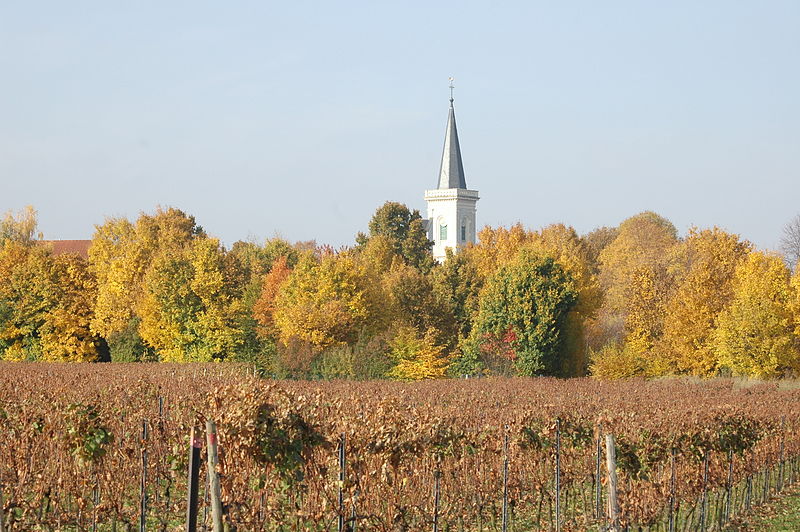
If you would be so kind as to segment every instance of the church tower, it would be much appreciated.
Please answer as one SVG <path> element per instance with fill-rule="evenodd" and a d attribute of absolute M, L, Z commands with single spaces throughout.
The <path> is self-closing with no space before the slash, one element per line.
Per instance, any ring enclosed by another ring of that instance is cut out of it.
<path fill-rule="evenodd" d="M 457 131 L 453 102 L 453 86 L 451 77 L 450 92 L 450 102 L 447 126 L 437 188 L 425 191 L 424 197 L 427 204 L 428 238 L 434 242 L 433 251 L 434 258 L 439 262 L 445 261 L 447 247 L 456 251 L 467 244 L 476 242 L 476 204 L 479 198 L 477 191 L 467 189 Z"/>

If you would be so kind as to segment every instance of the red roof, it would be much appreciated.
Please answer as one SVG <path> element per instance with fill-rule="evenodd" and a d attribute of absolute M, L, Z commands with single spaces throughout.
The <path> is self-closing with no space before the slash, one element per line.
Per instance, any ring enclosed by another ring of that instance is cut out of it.
<path fill-rule="evenodd" d="M 53 255 L 74 254 L 88 260 L 88 251 L 92 241 L 90 240 L 45 240 L 41 243 L 51 247 L 51 251 Z"/>

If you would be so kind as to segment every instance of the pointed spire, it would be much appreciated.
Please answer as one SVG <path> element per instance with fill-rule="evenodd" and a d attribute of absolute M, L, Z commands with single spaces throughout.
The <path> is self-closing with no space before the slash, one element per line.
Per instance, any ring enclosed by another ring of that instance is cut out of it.
<path fill-rule="evenodd" d="M 451 189 L 455 188 L 466 189 L 466 184 L 460 148 L 453 105 L 453 79 L 451 76 L 449 85 L 450 91 L 450 103 L 446 133 L 440 169 L 438 189 Z"/>

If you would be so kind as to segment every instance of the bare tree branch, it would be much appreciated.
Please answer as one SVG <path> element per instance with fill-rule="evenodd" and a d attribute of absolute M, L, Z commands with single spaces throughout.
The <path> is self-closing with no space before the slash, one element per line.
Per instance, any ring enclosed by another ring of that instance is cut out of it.
<path fill-rule="evenodd" d="M 797 215 L 788 223 L 784 227 L 780 243 L 782 251 L 790 267 L 794 268 L 800 261 L 800 215 Z"/>

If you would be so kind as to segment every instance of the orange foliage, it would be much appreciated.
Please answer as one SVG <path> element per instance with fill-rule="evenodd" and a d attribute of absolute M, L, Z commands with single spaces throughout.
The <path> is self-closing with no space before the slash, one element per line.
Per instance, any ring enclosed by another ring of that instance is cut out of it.
<path fill-rule="evenodd" d="M 286 256 L 279 256 L 273 263 L 270 272 L 264 277 L 261 294 L 253 309 L 253 314 L 259 325 L 257 332 L 263 338 L 270 337 L 275 335 L 275 328 L 273 317 L 276 308 L 275 302 L 281 286 L 289 277 L 292 271 L 288 266 Z"/>

